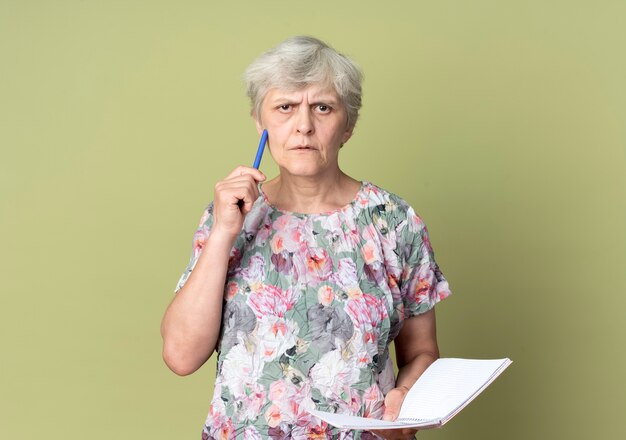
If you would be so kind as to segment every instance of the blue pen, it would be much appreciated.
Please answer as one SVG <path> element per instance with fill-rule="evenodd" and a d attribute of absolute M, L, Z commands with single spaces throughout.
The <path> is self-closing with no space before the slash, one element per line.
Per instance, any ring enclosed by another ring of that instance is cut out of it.
<path fill-rule="evenodd" d="M 266 129 L 264 129 L 262 134 L 261 137 L 256 155 L 253 165 L 253 168 L 258 169 L 259 169 L 260 164 L 266 142 L 268 137 L 268 133 Z"/>

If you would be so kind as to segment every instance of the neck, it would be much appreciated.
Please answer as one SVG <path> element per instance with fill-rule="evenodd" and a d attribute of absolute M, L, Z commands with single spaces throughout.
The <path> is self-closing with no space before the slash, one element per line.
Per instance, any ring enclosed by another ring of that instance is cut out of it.
<path fill-rule="evenodd" d="M 337 169 L 336 172 L 321 176 L 297 176 L 281 171 L 279 176 L 263 185 L 266 194 L 271 204 L 280 209 L 293 212 L 306 213 L 318 213 L 330 211 L 343 207 L 352 201 L 360 186 L 359 182 Z"/>

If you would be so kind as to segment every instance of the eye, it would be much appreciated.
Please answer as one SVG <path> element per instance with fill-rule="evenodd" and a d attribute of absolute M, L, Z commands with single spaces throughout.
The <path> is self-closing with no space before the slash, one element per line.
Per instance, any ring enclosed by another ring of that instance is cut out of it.
<path fill-rule="evenodd" d="M 278 106 L 277 109 L 282 112 L 286 112 L 290 111 L 292 107 L 291 104 L 282 104 Z"/>
<path fill-rule="evenodd" d="M 329 113 L 332 109 L 329 105 L 323 104 L 317 104 L 316 107 L 318 112 L 323 113 Z"/>

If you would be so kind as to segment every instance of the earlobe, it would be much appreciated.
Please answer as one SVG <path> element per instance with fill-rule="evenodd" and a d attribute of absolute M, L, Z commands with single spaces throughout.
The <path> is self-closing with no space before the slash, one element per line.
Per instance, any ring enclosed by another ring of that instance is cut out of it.
<path fill-rule="evenodd" d="M 261 135 L 264 129 L 264 128 L 259 118 L 258 119 L 254 113 L 252 116 L 255 122 L 255 124 L 258 134 Z"/>
<path fill-rule="evenodd" d="M 350 127 L 345 131 L 343 135 L 341 145 L 345 144 L 351 137 L 352 136 L 354 127 Z"/>

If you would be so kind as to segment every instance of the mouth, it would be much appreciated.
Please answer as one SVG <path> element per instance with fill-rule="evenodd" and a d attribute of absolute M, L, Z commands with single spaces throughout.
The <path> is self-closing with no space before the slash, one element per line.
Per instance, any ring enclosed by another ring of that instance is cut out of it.
<path fill-rule="evenodd" d="M 316 150 L 316 148 L 312 146 L 308 145 L 298 145 L 293 147 L 292 146 L 291 150 L 299 151 L 303 151 Z"/>

